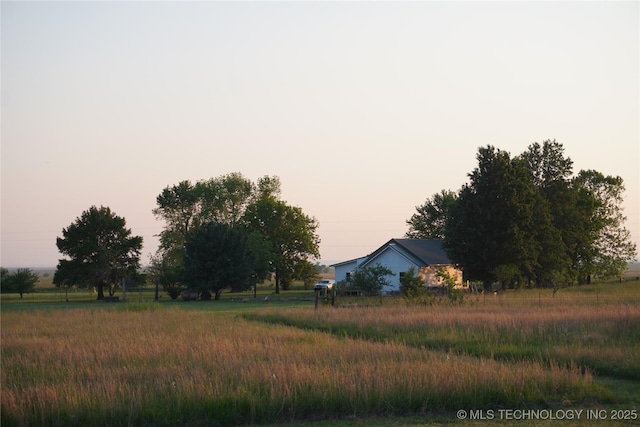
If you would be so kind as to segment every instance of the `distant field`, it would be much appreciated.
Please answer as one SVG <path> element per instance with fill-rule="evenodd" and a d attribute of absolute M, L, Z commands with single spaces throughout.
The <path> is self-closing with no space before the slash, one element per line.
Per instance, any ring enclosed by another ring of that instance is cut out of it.
<path fill-rule="evenodd" d="M 53 286 L 52 281 L 55 270 L 52 266 L 47 268 L 33 268 L 32 270 L 40 276 L 40 279 L 36 286 L 39 289 L 49 288 Z M 640 262 L 629 263 L 627 270 L 624 273 L 625 280 L 635 280 L 636 278 L 640 278 Z M 329 273 L 321 273 L 319 276 L 324 279 L 334 279 L 334 273 L 333 270 Z M 10 269 L 11 271 L 16 269 Z"/>
<path fill-rule="evenodd" d="M 635 262 L 637 263 L 630 263 L 627 270 L 624 275 L 624 276 L 626 280 L 635 279 L 639 279 L 640 281 L 640 262 Z"/>
<path fill-rule="evenodd" d="M 400 298 L 342 299 L 337 308 L 323 305 L 315 310 L 311 292 L 298 289 L 275 296 L 267 284 L 256 301 L 248 294 L 225 294 L 222 301 L 198 302 L 167 301 L 151 302 L 152 293 L 130 294 L 129 303 L 99 303 L 87 292 L 66 304 L 56 292 L 39 293 L 32 301 L 2 297 L 0 341 L 2 383 L 0 417 L 1 425 L 77 426 L 94 425 L 184 425 L 195 426 L 282 423 L 325 426 L 344 425 L 448 425 L 460 423 L 458 412 L 516 409 L 559 411 L 597 410 L 631 417 L 640 407 L 640 284 L 633 281 L 562 289 L 554 295 L 549 291 L 513 291 L 498 295 L 468 296 L 463 305 L 451 305 L 444 299 L 422 306 L 409 305 Z M 523 425 L 595 425 L 593 420 L 556 420 Z M 476 421 L 482 425 L 513 425 L 513 420 Z M 610 417 L 596 425 L 621 425 Z M 261 296 L 272 295 L 266 303 Z"/>
<path fill-rule="evenodd" d="M 33 268 L 32 270 L 39 276 L 39 280 L 36 285 L 36 289 L 44 289 L 53 287 L 53 277 L 55 273 L 55 268 Z M 333 279 L 335 274 L 332 272 L 330 273 L 323 273 L 319 274 L 320 278 Z M 12 271 L 16 269 L 8 269 Z"/>

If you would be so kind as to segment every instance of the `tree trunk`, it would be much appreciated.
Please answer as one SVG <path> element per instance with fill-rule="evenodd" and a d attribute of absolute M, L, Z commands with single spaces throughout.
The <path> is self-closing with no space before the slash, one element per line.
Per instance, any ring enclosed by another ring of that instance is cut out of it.
<path fill-rule="evenodd" d="M 275 293 L 278 294 L 280 293 L 279 288 L 280 279 L 279 275 L 279 271 L 280 270 L 276 269 L 275 274 Z"/>
<path fill-rule="evenodd" d="M 104 295 L 103 284 L 98 284 L 96 285 L 97 291 L 97 300 L 104 300 Z"/>

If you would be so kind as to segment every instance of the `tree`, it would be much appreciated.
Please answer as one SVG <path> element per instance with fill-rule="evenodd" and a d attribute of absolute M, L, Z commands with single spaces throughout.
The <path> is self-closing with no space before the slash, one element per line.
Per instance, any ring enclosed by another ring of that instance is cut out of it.
<path fill-rule="evenodd" d="M 522 154 L 521 158 L 526 162 L 533 184 L 540 188 L 546 188 L 558 182 L 567 182 L 571 179 L 573 161 L 569 158 L 564 156 L 564 148 L 561 143 L 554 140 L 545 140 L 541 145 L 536 142 L 530 145 L 527 151 Z"/>
<path fill-rule="evenodd" d="M 317 273 L 316 267 L 313 263 L 306 259 L 297 258 L 292 260 L 292 264 L 285 270 L 289 273 L 286 280 L 282 280 L 282 286 L 283 290 L 290 290 L 294 279 L 298 279 L 302 281 L 305 289 L 311 289 L 314 284 L 321 278 Z"/>
<path fill-rule="evenodd" d="M 272 197 L 277 198 L 280 192 L 280 183 L 279 178 L 266 176 L 259 179 L 256 185 L 237 171 L 207 180 L 201 180 L 194 184 L 187 180 L 183 181 L 176 185 L 166 187 L 156 199 L 157 207 L 153 209 L 153 213 L 157 218 L 165 221 L 165 229 L 161 236 L 161 243 L 164 247 L 171 246 L 182 246 L 189 230 L 207 222 L 223 223 L 234 226 L 241 220 L 249 203 L 260 199 Z"/>
<path fill-rule="evenodd" d="M 238 224 L 243 215 L 247 205 L 253 199 L 255 192 L 255 185 L 241 174 L 236 172 L 211 179 L 207 181 L 201 181 L 196 184 L 201 206 L 201 215 L 203 221 L 208 221 L 227 224 L 233 226 Z"/>
<path fill-rule="evenodd" d="M 252 283 L 257 284 L 269 279 L 272 273 L 272 262 L 274 256 L 270 242 L 258 232 L 252 231 L 245 229 L 248 234 L 248 241 L 253 262 L 252 271 Z"/>
<path fill-rule="evenodd" d="M 184 287 L 181 281 L 182 276 L 183 260 L 182 253 L 175 250 L 159 251 L 150 257 L 150 261 L 149 274 L 150 278 L 156 285 L 161 286 L 163 290 L 169 295 L 171 299 L 177 299 Z"/>
<path fill-rule="evenodd" d="M 9 271 L 7 268 L 1 267 L 0 268 L 0 291 L 3 293 L 8 293 L 12 292 L 11 276 Z"/>
<path fill-rule="evenodd" d="M 155 257 L 164 258 L 168 252 L 171 259 L 184 257 L 184 246 L 187 233 L 192 229 L 207 222 L 225 223 L 233 226 L 239 223 L 249 203 L 257 199 L 259 195 L 273 196 L 280 192 L 279 178 L 266 176 L 258 180 L 258 185 L 254 184 L 239 173 L 235 172 L 206 180 L 199 181 L 194 184 L 187 180 L 171 186 L 167 186 L 156 198 L 157 207 L 152 211 L 156 218 L 165 221 L 165 226 L 160 235 L 160 247 Z"/>
<path fill-rule="evenodd" d="M 356 269 L 353 274 L 351 280 L 351 287 L 355 289 L 362 290 L 372 295 L 378 295 L 382 290 L 384 286 L 389 286 L 389 282 L 386 276 L 393 276 L 394 274 L 391 270 L 379 263 L 378 263 L 373 266 L 367 266 Z"/>
<path fill-rule="evenodd" d="M 166 187 L 156 198 L 157 207 L 151 210 L 156 217 L 165 221 L 165 228 L 160 234 L 160 244 L 155 254 L 151 259 L 151 272 L 152 280 L 162 286 L 163 290 L 173 299 L 177 298 L 184 286 L 180 281 L 184 259 L 184 247 L 187 233 L 194 227 L 198 226 L 202 221 L 200 216 L 201 210 L 199 191 L 197 187 L 188 180 L 184 180 L 175 185 Z"/>
<path fill-rule="evenodd" d="M 593 275 L 603 278 L 621 277 L 622 273 L 626 267 L 628 262 L 635 259 L 636 245 L 630 241 L 630 232 L 623 226 L 626 220 L 621 205 L 623 201 L 624 186 L 622 178 L 615 176 L 606 176 L 599 172 L 592 170 L 580 171 L 574 181 L 574 185 L 592 197 L 594 201 L 594 209 L 590 211 L 591 215 L 588 222 L 591 226 L 587 239 L 593 242 L 590 250 L 579 265 L 581 281 Z"/>
<path fill-rule="evenodd" d="M 331 268 L 323 264 L 322 265 L 318 262 L 315 263 L 316 271 L 318 273 L 329 273 L 331 270 Z"/>
<path fill-rule="evenodd" d="M 295 268 L 300 262 L 306 260 L 310 257 L 319 257 L 319 244 L 320 240 L 316 233 L 318 223 L 315 218 L 305 215 L 299 207 L 290 206 L 274 197 L 268 196 L 258 199 L 247 207 L 244 217 L 243 222 L 249 230 L 259 233 L 269 243 L 272 256 L 271 264 L 272 270 L 275 274 L 275 292 L 279 294 L 281 281 L 286 282 L 295 278 L 300 271 Z"/>
<path fill-rule="evenodd" d="M 573 282 L 575 278 L 573 273 L 571 255 L 566 242 L 570 237 L 563 234 L 559 221 L 553 213 L 560 210 L 560 206 L 551 207 L 549 200 L 538 194 L 537 201 L 534 205 L 533 226 L 533 235 L 538 245 L 537 259 L 532 260 L 533 270 L 528 277 L 529 285 L 534 284 L 539 287 L 556 287 L 560 284 L 565 284 Z"/>
<path fill-rule="evenodd" d="M 269 176 L 265 175 L 257 180 L 256 191 L 254 197 L 254 201 L 266 199 L 271 198 L 278 200 L 281 194 L 281 183 L 279 177 L 275 176 Z"/>
<path fill-rule="evenodd" d="M 477 156 L 478 166 L 469 176 L 471 182 L 463 187 L 455 204 L 451 207 L 445 230 L 444 246 L 453 262 L 461 266 L 469 279 L 483 281 L 487 289 L 493 281 L 500 281 L 503 287 L 522 281 L 525 276 L 533 274 L 534 262 L 537 258 L 539 249 L 533 233 L 534 223 L 533 212 L 537 200 L 535 188 L 531 182 L 525 162 L 519 158 L 511 159 L 509 153 L 488 146 L 480 149 Z"/>
<path fill-rule="evenodd" d="M 186 236 L 192 231 L 209 222 L 224 224 L 232 226 L 242 225 L 248 205 L 264 198 L 277 198 L 280 193 L 280 181 L 278 177 L 263 176 L 254 184 L 238 172 L 196 182 L 183 181 L 176 185 L 166 187 L 157 198 L 157 207 L 152 211 L 157 218 L 165 221 L 165 227 L 160 236 L 160 246 L 153 258 L 152 264 L 156 267 L 154 273 L 157 279 L 164 283 L 163 288 L 173 297 L 185 286 L 179 281 L 183 276 L 181 272 L 184 265 Z M 274 269 L 272 265 L 273 257 L 272 245 L 261 233 L 249 232 L 249 241 L 255 262 L 252 270 L 253 280 L 261 281 L 266 280 Z"/>
<path fill-rule="evenodd" d="M 560 283 L 572 283 L 575 279 L 575 272 L 572 259 L 579 242 L 574 230 L 581 230 L 586 226 L 584 217 L 578 209 L 577 195 L 571 185 L 572 163 L 571 159 L 564 156 L 564 147 L 554 140 L 545 140 L 543 144 L 533 143 L 520 157 L 525 161 L 531 180 L 538 192 L 538 200 L 534 206 L 534 236 L 539 245 L 538 258 L 534 264 L 534 279 L 537 286 L 556 286 Z"/>
<path fill-rule="evenodd" d="M 565 156 L 563 145 L 554 140 L 546 140 L 541 144 L 533 142 L 522 155 L 513 158 L 507 153 L 490 146 L 478 149 L 478 166 L 469 176 L 470 182 L 464 185 L 447 210 L 444 232 L 444 245 L 451 259 L 462 267 L 468 279 L 484 281 L 486 287 L 496 280 L 504 286 L 518 286 L 525 281 L 530 285 L 556 287 L 563 284 L 588 282 L 593 274 L 603 278 L 620 276 L 628 262 L 635 258 L 636 245 L 630 241 L 630 232 L 623 226 L 626 219 L 622 212 L 624 186 L 621 177 L 606 176 L 594 170 L 580 171 L 576 177 L 572 177 L 573 161 Z M 442 213 L 434 195 L 408 223 L 412 227 L 407 236 L 424 238 L 438 235 L 429 224 L 435 224 Z"/>
<path fill-rule="evenodd" d="M 131 230 L 126 228 L 126 223 L 125 219 L 116 215 L 107 207 L 98 207 L 92 206 L 89 210 L 85 211 L 70 225 L 62 230 L 62 238 L 57 238 L 56 243 L 59 251 L 69 259 L 60 259 L 52 282 L 57 286 L 67 286 L 74 285 L 82 287 L 95 287 L 97 291 L 97 300 L 104 300 L 104 288 L 108 287 L 109 295 L 113 295 L 115 289 L 123 278 L 137 278 L 137 271 L 140 265 L 140 253 L 142 246 L 142 237 L 132 235 Z"/>
<path fill-rule="evenodd" d="M 404 235 L 408 238 L 425 239 L 443 239 L 445 236 L 445 226 L 450 207 L 456 202 L 457 194 L 449 190 L 443 190 L 435 194 L 422 205 L 416 207 L 417 212 L 412 216 L 410 220 L 406 221 L 409 226 L 409 231 Z"/>
<path fill-rule="evenodd" d="M 0 268 L 1 279 L 0 277 L 2 289 L 1 288 L 2 293 L 18 293 L 22 299 L 24 293 L 30 293 L 35 291 L 35 286 L 39 279 L 38 275 L 30 269 L 26 268 L 18 268 L 15 272 L 11 273 L 5 268 Z"/>
<path fill-rule="evenodd" d="M 202 292 L 209 291 L 214 292 L 216 301 L 220 298 L 220 294 L 224 289 L 229 288 L 233 291 L 245 291 L 255 284 L 253 273 L 254 260 L 250 248 L 248 233 L 244 230 L 227 224 L 210 222 L 204 224 L 188 233 L 185 247 L 186 251 L 184 263 L 183 281 L 190 288 Z"/>
<path fill-rule="evenodd" d="M 201 209 L 197 189 L 190 181 L 186 180 L 175 185 L 166 187 L 156 199 L 157 207 L 153 209 L 153 213 L 156 217 L 165 221 L 166 225 L 165 230 L 171 234 L 171 238 L 166 235 L 164 245 L 182 245 L 188 232 L 194 224 L 197 225 L 199 213 Z"/>
<path fill-rule="evenodd" d="M 21 299 L 23 297 L 23 293 L 30 293 L 35 291 L 35 286 L 39 279 L 38 275 L 30 269 L 26 268 L 19 268 L 16 272 L 12 274 L 10 281 L 14 292 L 19 294 Z"/>

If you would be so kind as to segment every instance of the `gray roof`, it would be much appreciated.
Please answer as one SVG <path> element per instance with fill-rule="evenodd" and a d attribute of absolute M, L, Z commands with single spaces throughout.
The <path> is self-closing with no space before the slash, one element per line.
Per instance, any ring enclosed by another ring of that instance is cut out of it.
<path fill-rule="evenodd" d="M 353 263 L 359 264 L 357 262 L 365 259 L 369 256 L 363 256 L 365 257 L 361 257 L 349 260 L 336 263 L 328 265 L 330 266 L 328 267 L 335 267 Z"/>
<path fill-rule="evenodd" d="M 442 245 L 442 240 L 412 239 L 393 239 L 393 241 L 407 250 L 426 265 L 437 264 L 451 264 L 451 261 L 448 256 Z"/>
<path fill-rule="evenodd" d="M 372 253 L 363 264 L 367 264 L 372 261 L 382 252 L 390 246 L 396 245 L 408 256 L 413 259 L 416 264 L 421 266 L 438 265 L 448 265 L 452 263 L 442 246 L 442 240 L 416 239 L 392 239 Z"/>

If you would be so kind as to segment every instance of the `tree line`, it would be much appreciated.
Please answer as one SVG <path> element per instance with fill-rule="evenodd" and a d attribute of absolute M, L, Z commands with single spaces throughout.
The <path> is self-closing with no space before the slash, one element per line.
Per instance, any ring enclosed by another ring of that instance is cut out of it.
<path fill-rule="evenodd" d="M 441 239 L 450 259 L 462 269 L 467 280 L 483 282 L 486 288 L 497 282 L 502 288 L 526 286 L 549 287 L 589 283 L 592 277 L 605 278 L 620 278 L 629 261 L 634 260 L 637 249 L 624 225 L 626 219 L 621 206 L 624 189 L 622 177 L 606 176 L 596 170 L 581 170 L 574 176 L 572 160 L 564 155 L 564 146 L 554 140 L 547 140 L 542 143 L 532 143 L 522 155 L 512 157 L 508 152 L 489 146 L 479 148 L 477 155 L 478 166 L 468 174 L 469 180 L 458 192 L 443 190 L 427 199 L 424 204 L 416 207 L 416 212 L 407 222 L 409 229 L 405 237 L 416 238 Z"/>
<path fill-rule="evenodd" d="M 15 271 L 11 272 L 6 268 L 0 266 L 0 273 L 1 293 L 18 293 L 22 299 L 24 293 L 30 293 L 34 291 L 39 278 L 38 274 L 27 268 L 19 268 Z"/>
<path fill-rule="evenodd" d="M 66 228 L 56 243 L 59 250 L 66 258 L 59 260 L 53 283 L 59 287 L 95 287 L 98 299 L 105 299 L 105 291 L 112 295 L 122 281 L 136 284 L 149 279 L 175 299 L 185 289 L 198 292 L 202 296 L 218 298 L 223 290 L 244 291 L 273 276 L 275 280 L 275 292 L 289 288 L 294 280 L 299 279 L 309 282 L 315 279 L 317 266 L 309 260 L 319 257 L 318 221 L 306 214 L 298 207 L 292 206 L 280 199 L 281 187 L 279 177 L 265 176 L 253 182 L 238 172 L 192 183 L 187 180 L 165 187 L 156 199 L 157 206 L 153 210 L 154 217 L 165 222 L 158 249 L 152 256 L 145 277 L 140 272 L 140 254 L 143 237 L 133 236 L 124 219 L 116 215 L 107 207 L 91 207 Z"/>
<path fill-rule="evenodd" d="M 548 287 L 587 283 L 594 277 L 603 278 L 620 277 L 628 262 L 635 258 L 636 246 L 631 241 L 621 206 L 624 189 L 622 177 L 604 175 L 594 170 L 582 170 L 574 175 L 572 160 L 564 155 L 564 146 L 554 140 L 531 144 L 525 152 L 515 157 L 490 145 L 478 148 L 476 168 L 468 174 L 469 180 L 458 192 L 443 190 L 427 199 L 407 222 L 409 238 L 441 239 L 450 259 L 462 269 L 467 280 L 483 282 L 486 289 L 498 282 L 503 288 L 525 286 Z M 59 260 L 52 282 L 59 287 L 94 287 L 100 300 L 114 293 L 123 282 L 134 285 L 150 281 L 176 299 L 185 288 L 218 298 L 223 290 L 244 291 L 269 278 L 275 278 L 275 292 L 289 288 L 295 279 L 310 284 L 316 279 L 319 266 L 309 261 L 319 257 L 318 221 L 282 200 L 280 179 L 275 176 L 264 176 L 253 182 L 237 172 L 192 183 L 187 180 L 165 187 L 156 198 L 155 217 L 164 223 L 157 251 L 151 256 L 149 268 L 142 274 L 140 266 L 142 237 L 133 235 L 124 218 L 118 216 L 108 207 L 91 207 L 64 229 L 55 244 L 64 258 Z M 35 282 L 22 270 L 18 281 L 3 268 L 2 293 L 18 289 L 31 291 Z"/>

